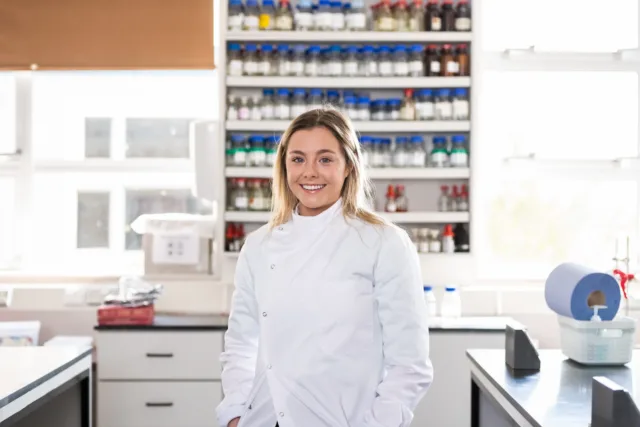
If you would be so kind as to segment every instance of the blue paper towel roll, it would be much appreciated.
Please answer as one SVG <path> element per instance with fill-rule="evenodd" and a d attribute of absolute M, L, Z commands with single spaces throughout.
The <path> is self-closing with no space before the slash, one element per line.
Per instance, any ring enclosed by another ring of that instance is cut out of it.
<path fill-rule="evenodd" d="M 611 275 L 593 270 L 587 267 L 572 263 L 563 263 L 554 269 L 547 278 L 545 285 L 545 298 L 549 308 L 560 315 L 582 321 L 589 321 L 595 312 L 588 304 L 588 298 L 593 292 L 600 291 L 604 295 L 606 308 L 598 310 L 598 314 L 603 321 L 613 320 L 619 309 L 621 301 L 621 294 L 620 287 L 616 279 Z"/>

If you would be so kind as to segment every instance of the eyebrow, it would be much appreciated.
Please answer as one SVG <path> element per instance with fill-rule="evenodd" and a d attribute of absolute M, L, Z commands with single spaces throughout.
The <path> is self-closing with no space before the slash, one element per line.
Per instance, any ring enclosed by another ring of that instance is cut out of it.
<path fill-rule="evenodd" d="M 327 149 L 321 149 L 316 152 L 316 154 L 323 154 L 327 153 L 332 154 L 336 154 L 333 150 Z M 305 153 L 299 150 L 294 150 L 289 152 L 290 156 L 292 154 L 305 155 Z"/>

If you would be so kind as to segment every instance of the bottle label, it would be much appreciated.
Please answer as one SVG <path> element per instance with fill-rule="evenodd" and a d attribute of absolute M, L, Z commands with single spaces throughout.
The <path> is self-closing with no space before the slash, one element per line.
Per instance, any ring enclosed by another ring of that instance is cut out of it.
<path fill-rule="evenodd" d="M 379 63 L 379 67 L 380 73 L 383 76 L 391 76 L 393 73 L 393 65 L 391 61 L 384 61 Z"/>
<path fill-rule="evenodd" d="M 468 156 L 466 152 L 464 151 L 455 151 L 451 153 L 450 159 L 451 165 L 457 167 L 466 167 L 468 164 Z"/>
<path fill-rule="evenodd" d="M 240 108 L 238 115 L 239 120 L 248 120 L 250 116 L 250 111 L 248 107 L 245 106 Z"/>
<path fill-rule="evenodd" d="M 441 22 L 441 18 L 437 16 L 433 16 L 431 19 L 431 30 L 434 31 L 441 31 L 441 26 L 442 28 Z"/>
<path fill-rule="evenodd" d="M 305 64 L 305 75 L 310 76 L 318 76 L 318 72 L 319 68 L 317 63 L 314 61 L 310 61 Z"/>
<path fill-rule="evenodd" d="M 268 120 L 270 120 L 274 118 L 274 106 L 270 103 L 268 103 L 261 106 L 261 114 L 263 119 Z"/>
<path fill-rule="evenodd" d="M 337 60 L 329 62 L 329 71 L 330 75 L 335 76 L 340 76 L 342 73 L 343 69 L 343 65 L 341 61 Z"/>
<path fill-rule="evenodd" d="M 290 74 L 292 74 L 298 76 L 302 76 L 304 72 L 304 63 L 301 59 L 300 61 L 292 61 L 290 64 Z"/>
<path fill-rule="evenodd" d="M 469 117 L 469 102 L 465 100 L 453 100 L 453 115 L 456 120 L 467 120 Z"/>
<path fill-rule="evenodd" d="M 431 240 L 429 243 L 429 252 L 437 253 L 441 252 L 441 245 L 440 241 L 436 240 Z"/>
<path fill-rule="evenodd" d="M 455 21 L 455 29 L 458 31 L 470 31 L 471 29 L 471 19 L 467 17 L 457 17 Z"/>
<path fill-rule="evenodd" d="M 409 66 L 407 62 L 403 61 L 397 61 L 399 62 L 394 62 L 394 74 L 397 76 L 407 76 L 409 73 Z"/>
<path fill-rule="evenodd" d="M 384 31 L 393 31 L 395 22 L 393 18 L 391 17 L 382 17 L 380 18 L 379 19 L 378 26 L 379 30 Z"/>
<path fill-rule="evenodd" d="M 245 16 L 243 21 L 243 25 L 244 29 L 250 31 L 254 31 L 259 29 L 259 20 L 258 16 L 253 16 L 249 15 L 251 16 Z"/>
<path fill-rule="evenodd" d="M 441 70 L 441 66 L 440 62 L 436 60 L 432 60 L 430 64 L 430 70 L 432 74 L 439 74 Z"/>
<path fill-rule="evenodd" d="M 299 28 L 304 28 L 308 29 L 312 27 L 313 23 L 313 16 L 311 13 L 303 12 L 298 12 L 295 16 L 296 27 Z"/>
<path fill-rule="evenodd" d="M 279 30 L 289 31 L 292 30 L 293 26 L 293 20 L 291 16 L 287 14 L 285 15 L 277 16 L 276 19 L 276 28 Z"/>
<path fill-rule="evenodd" d="M 347 15 L 347 28 L 353 30 L 362 30 L 366 29 L 366 15 L 363 13 L 358 12 Z"/>
<path fill-rule="evenodd" d="M 332 26 L 333 30 L 343 30 L 345 26 L 345 18 L 344 14 L 340 12 L 341 13 L 332 13 Z"/>
<path fill-rule="evenodd" d="M 378 63 L 372 60 L 366 64 L 366 74 L 369 76 L 377 76 L 378 74 Z"/>
<path fill-rule="evenodd" d="M 344 63 L 344 71 L 347 76 L 356 76 L 358 73 L 358 63 L 355 61 L 348 61 Z"/>
<path fill-rule="evenodd" d="M 283 120 L 288 120 L 290 117 L 290 106 L 287 104 L 279 104 L 277 108 L 277 118 Z"/>
<path fill-rule="evenodd" d="M 262 119 L 261 108 L 256 106 L 251 109 L 250 118 L 250 120 L 257 121 L 261 120 Z"/>
<path fill-rule="evenodd" d="M 258 63 L 258 70 L 259 74 L 265 76 L 269 76 L 271 72 L 271 68 L 270 63 L 268 60 L 264 60 Z"/>
<path fill-rule="evenodd" d="M 424 240 L 425 241 L 420 241 L 418 245 L 418 249 L 420 253 L 428 253 L 429 251 L 429 246 L 428 241 Z"/>
<path fill-rule="evenodd" d="M 238 120 L 238 112 L 236 108 L 232 106 L 230 106 L 227 111 L 227 120 Z"/>
<path fill-rule="evenodd" d="M 421 151 L 416 151 L 413 153 L 412 160 L 412 165 L 416 167 L 424 167 L 426 162 L 426 154 L 424 151 L 420 150 Z"/>
<path fill-rule="evenodd" d="M 452 107 L 452 103 L 448 101 L 441 101 L 436 103 L 436 111 L 437 119 L 444 120 L 449 120 L 451 119 L 453 114 Z"/>
<path fill-rule="evenodd" d="M 249 161 L 251 166 L 264 166 L 266 161 L 266 153 L 264 150 L 260 149 L 256 149 L 249 152 Z"/>
<path fill-rule="evenodd" d="M 407 156 L 405 152 L 403 151 L 396 151 L 394 154 L 393 162 L 395 167 L 406 167 L 407 165 Z"/>
<path fill-rule="evenodd" d="M 258 72 L 258 63 L 252 60 L 244 62 L 244 73 L 247 75 L 256 75 Z"/>
<path fill-rule="evenodd" d="M 433 102 L 418 102 L 416 105 L 418 120 L 432 120 L 435 115 L 435 110 Z"/>
<path fill-rule="evenodd" d="M 291 113 L 291 119 L 293 119 L 298 116 L 305 113 L 307 109 L 305 105 L 292 105 L 291 108 L 290 115 Z"/>
<path fill-rule="evenodd" d="M 459 64 L 455 61 L 448 61 L 446 65 L 446 69 L 447 73 L 456 74 L 460 73 L 459 72 Z"/>
<path fill-rule="evenodd" d="M 423 69 L 423 65 L 422 61 L 418 59 L 419 60 L 414 60 L 409 63 L 410 72 L 413 74 L 418 74 L 422 75 L 424 70 Z"/>
<path fill-rule="evenodd" d="M 229 70 L 229 75 L 234 76 L 241 76 L 243 72 L 243 64 L 242 60 L 236 59 L 234 59 L 229 62 L 228 72 Z"/>
<path fill-rule="evenodd" d="M 431 154 L 431 163 L 435 166 L 439 167 L 443 167 L 446 163 L 447 159 L 447 157 L 446 153 L 440 151 L 436 151 Z"/>
<path fill-rule="evenodd" d="M 228 26 L 229 30 L 238 31 L 242 30 L 243 21 L 243 17 L 242 13 L 237 15 L 232 15 L 228 17 Z"/>
<path fill-rule="evenodd" d="M 259 28 L 262 30 L 268 30 L 272 28 L 272 26 L 271 15 L 262 13 L 259 18 Z"/>
<path fill-rule="evenodd" d="M 270 151 L 268 152 L 267 152 L 265 161 L 267 166 L 272 166 L 275 164 L 276 156 L 276 152 L 274 151 Z"/>
<path fill-rule="evenodd" d="M 236 209 L 241 210 L 246 210 L 248 207 L 248 198 L 245 196 L 236 196 L 235 201 L 235 205 Z"/>
<path fill-rule="evenodd" d="M 235 153 L 234 154 L 234 164 L 240 166 L 245 166 L 246 164 L 247 158 L 245 150 L 241 149 L 236 149 Z"/>
<path fill-rule="evenodd" d="M 280 59 L 279 62 L 278 72 L 279 76 L 288 76 L 290 73 L 290 62 L 286 60 Z"/>

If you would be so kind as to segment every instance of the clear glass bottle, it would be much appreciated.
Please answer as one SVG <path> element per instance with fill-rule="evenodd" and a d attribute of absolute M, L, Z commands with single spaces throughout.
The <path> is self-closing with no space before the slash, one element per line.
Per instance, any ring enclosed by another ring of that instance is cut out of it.
<path fill-rule="evenodd" d="M 384 163 L 383 142 L 382 138 L 374 138 L 372 141 L 371 162 L 371 166 L 376 168 L 379 167 L 383 167 Z"/>
<path fill-rule="evenodd" d="M 262 120 L 262 116 L 261 101 L 259 96 L 255 95 L 254 95 L 251 101 L 250 106 L 250 120 L 254 121 L 258 121 Z"/>
<path fill-rule="evenodd" d="M 423 46 L 418 44 L 411 46 L 409 56 L 409 75 L 412 77 L 420 77 L 425 76 L 425 73 L 423 57 Z"/>
<path fill-rule="evenodd" d="M 406 196 L 405 187 L 404 185 L 396 185 L 396 212 L 408 212 L 408 197 Z"/>
<path fill-rule="evenodd" d="M 293 95 L 291 103 L 290 112 L 290 119 L 294 119 L 298 116 L 305 113 L 307 110 L 305 89 L 301 88 L 295 88 L 293 91 Z"/>
<path fill-rule="evenodd" d="M 276 157 L 277 149 L 277 144 L 278 140 L 277 137 L 272 135 L 273 136 L 269 136 L 265 139 L 266 153 L 265 162 L 266 166 L 270 167 L 274 165 Z"/>
<path fill-rule="evenodd" d="M 233 153 L 233 165 L 239 167 L 243 167 L 247 166 L 247 145 L 245 137 L 242 135 L 235 134 L 231 136 L 231 140 Z"/>
<path fill-rule="evenodd" d="M 305 72 L 305 63 L 306 45 L 295 45 L 292 49 L 289 71 L 291 76 L 295 76 L 299 77 L 304 76 Z"/>
<path fill-rule="evenodd" d="M 282 44 L 277 47 L 278 72 L 278 76 L 289 76 L 290 74 L 291 64 L 289 46 L 285 44 Z"/>
<path fill-rule="evenodd" d="M 250 186 L 248 192 L 248 211 L 262 211 L 266 210 L 267 203 L 266 199 L 266 195 L 261 184 L 261 179 L 252 179 L 249 184 Z"/>
<path fill-rule="evenodd" d="M 321 31 L 332 31 L 332 20 L 331 5 L 329 0 L 319 0 L 318 8 L 315 14 L 315 24 L 316 30 Z"/>
<path fill-rule="evenodd" d="M 465 168 L 469 166 L 468 159 L 468 153 L 467 149 L 465 145 L 466 143 L 464 135 L 453 135 L 451 139 L 452 147 L 449 159 L 451 167 L 458 167 Z"/>
<path fill-rule="evenodd" d="M 440 168 L 447 167 L 449 163 L 448 155 L 446 147 L 446 138 L 441 136 L 437 136 L 432 138 L 432 149 L 430 155 L 430 164 L 432 167 L 436 167 Z"/>
<path fill-rule="evenodd" d="M 402 99 L 402 103 L 400 109 L 400 115 L 399 119 L 405 121 L 414 121 L 416 118 L 416 110 L 415 101 L 413 97 L 413 89 L 406 89 L 404 92 L 404 98 Z"/>
<path fill-rule="evenodd" d="M 453 116 L 453 108 L 449 89 L 440 89 L 437 94 L 435 100 L 435 120 L 452 120 Z"/>
<path fill-rule="evenodd" d="M 328 58 L 328 66 L 329 76 L 334 77 L 339 77 L 344 75 L 343 64 L 341 54 L 341 47 L 338 45 L 331 45 L 330 48 Z"/>
<path fill-rule="evenodd" d="M 312 4 L 310 0 L 299 0 L 297 7 L 297 12 L 294 17 L 295 27 L 296 31 L 310 31 L 315 29 L 314 18 L 312 12 Z"/>
<path fill-rule="evenodd" d="M 323 104 L 323 94 L 321 89 L 313 88 L 314 89 L 310 89 L 308 103 L 308 108 L 309 110 L 322 108 Z"/>
<path fill-rule="evenodd" d="M 357 101 L 357 120 L 362 121 L 371 121 L 370 102 L 369 97 L 365 96 L 360 96 Z"/>
<path fill-rule="evenodd" d="M 449 188 L 446 184 L 441 186 L 441 191 L 438 200 L 438 211 L 442 212 L 446 212 L 450 210 L 449 192 Z"/>
<path fill-rule="evenodd" d="M 244 8 L 243 25 L 243 30 L 248 31 L 259 31 L 259 21 L 260 9 L 257 0 L 247 0 Z"/>
<path fill-rule="evenodd" d="M 289 99 L 290 91 L 287 89 L 282 88 L 277 90 L 277 98 L 275 102 L 275 118 L 279 120 L 289 120 L 291 114 L 290 109 L 290 101 Z"/>
<path fill-rule="evenodd" d="M 253 44 L 246 44 L 243 59 L 243 74 L 247 76 L 254 76 L 258 75 L 258 62 L 257 45 Z"/>
<path fill-rule="evenodd" d="M 349 31 L 365 31 L 367 28 L 367 20 L 366 11 L 363 0 L 353 0 L 350 5 L 350 7 L 346 16 L 346 29 Z"/>
<path fill-rule="evenodd" d="M 260 167 L 265 166 L 266 162 L 266 154 L 264 141 L 264 137 L 259 135 L 256 135 L 249 137 L 249 145 L 248 166 L 253 167 Z"/>
<path fill-rule="evenodd" d="M 396 27 L 395 21 L 393 15 L 391 5 L 391 0 L 383 0 L 376 8 L 376 25 L 378 31 L 394 31 Z"/>
<path fill-rule="evenodd" d="M 433 89 L 421 89 L 418 93 L 416 101 L 416 119 L 420 121 L 433 120 L 435 119 L 435 106 L 433 96 Z"/>
<path fill-rule="evenodd" d="M 362 136 L 360 139 L 362 159 L 362 165 L 365 167 L 371 167 L 371 155 L 373 147 L 373 139 L 368 136 Z"/>
<path fill-rule="evenodd" d="M 229 6 L 227 24 L 229 31 L 242 31 L 243 27 L 244 14 L 243 11 L 242 0 L 229 0 Z"/>
<path fill-rule="evenodd" d="M 393 7 L 394 31 L 399 31 L 404 32 L 409 31 L 409 20 L 410 16 L 409 11 L 406 0 L 398 0 Z"/>
<path fill-rule="evenodd" d="M 391 138 L 383 138 L 382 142 L 383 148 L 383 162 L 382 166 L 385 167 L 391 167 L 392 165 L 392 142 Z"/>
<path fill-rule="evenodd" d="M 397 45 L 393 51 L 393 74 L 396 76 L 405 77 L 409 76 L 409 58 L 407 54 L 406 46 L 401 45 Z"/>
<path fill-rule="evenodd" d="M 383 99 L 378 99 L 373 101 L 372 100 L 371 116 L 371 120 L 376 121 L 381 121 L 386 120 L 386 101 Z"/>
<path fill-rule="evenodd" d="M 275 117 L 274 92 L 274 89 L 263 89 L 263 95 L 261 101 L 261 115 L 264 120 L 273 120 Z"/>
<path fill-rule="evenodd" d="M 327 103 L 337 109 L 342 109 L 342 105 L 339 92 L 336 90 L 328 90 L 327 93 Z"/>
<path fill-rule="evenodd" d="M 275 18 L 275 29 L 279 31 L 293 31 L 293 15 L 291 6 L 288 0 L 279 0 L 279 6 L 276 11 Z"/>
<path fill-rule="evenodd" d="M 453 117 L 454 120 L 469 120 L 469 102 L 468 93 L 467 89 L 463 88 L 456 88 L 454 91 L 453 99 L 452 103 Z"/>
<path fill-rule="evenodd" d="M 277 63 L 273 54 L 273 45 L 261 45 L 258 57 L 258 75 L 263 76 L 271 76 L 275 74 L 277 67 Z"/>
<path fill-rule="evenodd" d="M 331 26 L 333 31 L 344 31 L 345 27 L 345 17 L 341 1 L 330 1 L 331 13 L 331 19 L 332 23 Z"/>
<path fill-rule="evenodd" d="M 424 31 L 424 10 L 421 0 L 414 0 L 410 6 L 409 15 L 409 31 L 414 32 L 419 32 Z"/>
<path fill-rule="evenodd" d="M 275 30 L 275 21 L 276 9 L 275 5 L 274 0 L 262 0 L 262 6 L 259 17 L 259 29 L 263 31 Z"/>
<path fill-rule="evenodd" d="M 315 77 L 320 75 L 321 60 L 320 55 L 321 49 L 319 45 L 313 45 L 308 48 L 305 65 L 305 76 Z"/>
<path fill-rule="evenodd" d="M 393 167 L 403 168 L 409 166 L 409 151 L 408 153 L 409 138 L 404 136 L 398 136 L 395 140 L 395 147 L 393 151 Z"/>
<path fill-rule="evenodd" d="M 359 117 L 358 111 L 356 105 L 356 97 L 354 96 L 345 96 L 344 99 L 344 108 L 345 112 L 349 118 L 353 121 L 359 120 L 358 119 L 358 115 Z"/>
<path fill-rule="evenodd" d="M 386 101 L 385 120 L 395 121 L 400 119 L 400 112 L 401 100 L 396 98 L 391 98 Z"/>
<path fill-rule="evenodd" d="M 235 43 L 230 43 L 228 51 L 228 59 L 227 74 L 230 76 L 241 76 L 243 73 L 243 58 L 240 45 Z"/>
<path fill-rule="evenodd" d="M 232 95 L 228 95 L 227 106 L 228 104 L 227 111 L 227 120 L 231 121 L 238 120 L 239 118 L 239 106 L 240 102 L 238 98 Z"/>
<path fill-rule="evenodd" d="M 376 58 L 376 53 L 374 47 L 370 45 L 366 45 L 362 48 L 361 55 L 361 70 L 360 75 L 366 77 L 373 77 L 378 76 L 378 62 Z"/>
<path fill-rule="evenodd" d="M 349 46 L 344 49 L 343 75 L 349 77 L 354 77 L 358 76 L 359 72 L 360 65 L 358 59 L 358 46 Z"/>
<path fill-rule="evenodd" d="M 245 95 L 240 98 L 240 104 L 238 110 L 238 119 L 241 120 L 249 120 L 250 118 L 250 109 L 248 99 Z"/>
<path fill-rule="evenodd" d="M 426 164 L 426 157 L 427 155 L 423 137 L 418 135 L 410 137 L 411 151 L 411 159 L 409 163 L 414 167 L 424 167 Z"/>
<path fill-rule="evenodd" d="M 393 63 L 391 55 L 391 49 L 387 46 L 380 46 L 378 52 L 378 67 L 379 75 L 383 77 L 389 77 L 393 76 Z"/>

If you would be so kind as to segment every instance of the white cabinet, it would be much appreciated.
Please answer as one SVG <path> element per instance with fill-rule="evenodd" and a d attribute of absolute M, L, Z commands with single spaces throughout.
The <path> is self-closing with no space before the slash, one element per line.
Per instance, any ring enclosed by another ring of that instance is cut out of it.
<path fill-rule="evenodd" d="M 217 426 L 215 410 L 222 398 L 222 389 L 220 379 L 221 369 L 219 359 L 223 344 L 223 331 L 192 330 L 101 330 L 97 336 L 97 427 L 208 427 Z"/>

